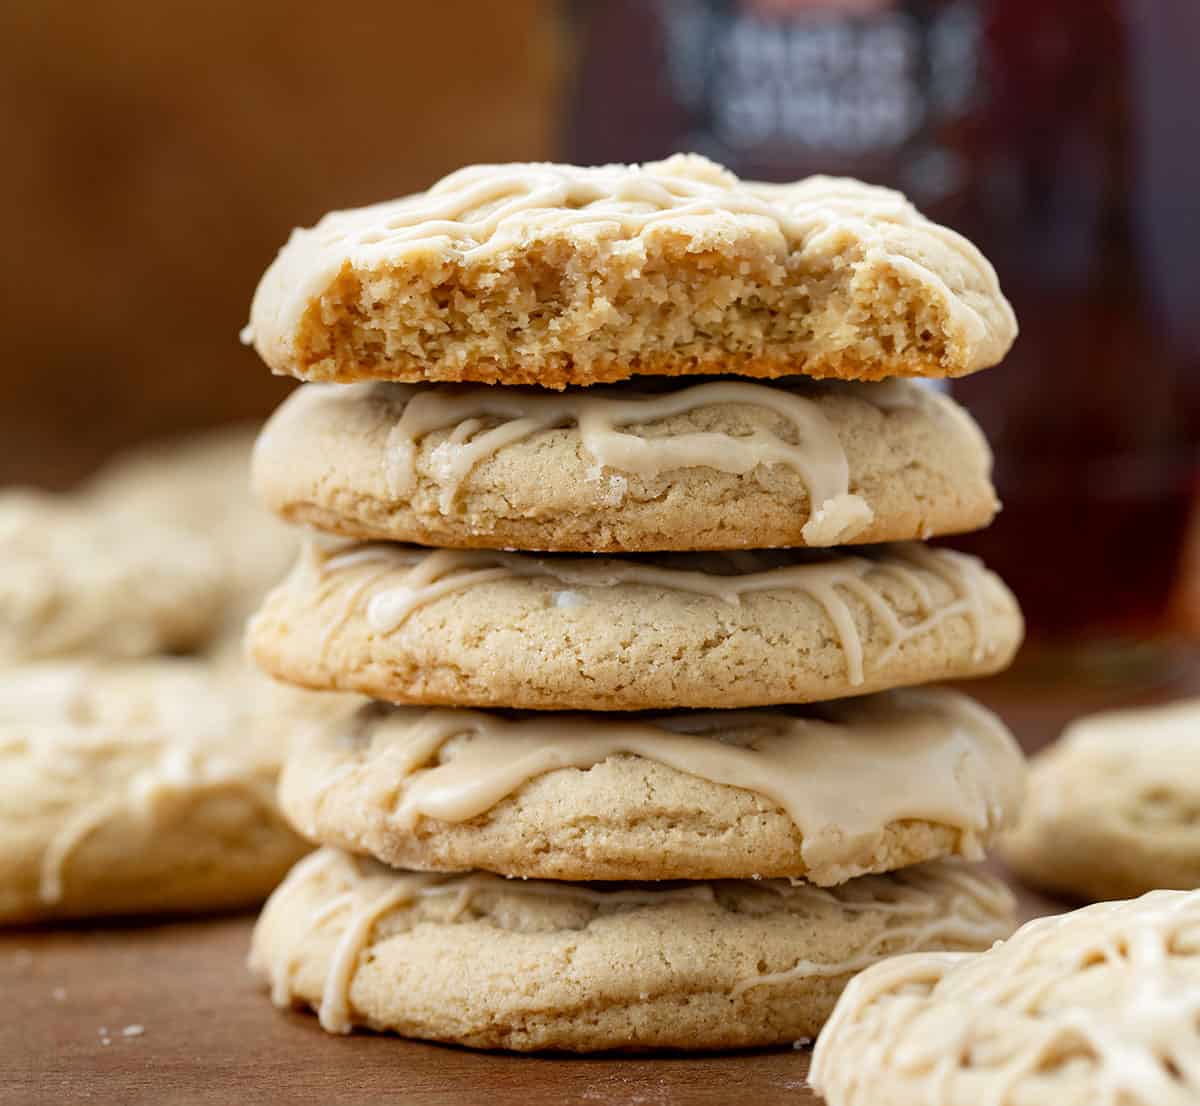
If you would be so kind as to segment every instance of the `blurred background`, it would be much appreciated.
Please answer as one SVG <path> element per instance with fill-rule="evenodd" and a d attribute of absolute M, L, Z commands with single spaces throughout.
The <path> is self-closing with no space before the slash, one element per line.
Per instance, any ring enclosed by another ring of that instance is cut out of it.
<path fill-rule="evenodd" d="M 644 160 L 687 148 L 711 155 L 742 174 L 775 180 L 833 171 L 903 188 L 925 212 L 969 234 L 995 262 L 1023 329 L 1006 365 L 952 386 L 992 437 L 1005 512 L 992 530 L 969 541 L 1014 585 L 1030 616 L 1032 647 L 1083 660 L 1089 672 L 1157 678 L 1200 629 L 1200 525 L 1196 524 L 1200 393 L 1200 11 L 1198 0 L 624 0 L 570 3 L 534 0 L 361 3 L 348 8 L 297 2 L 12 0 L 0 7 L 0 130 L 7 156 L 0 180 L 0 322 L 10 349 L 0 367 L 0 481 L 68 488 L 124 446 L 267 413 L 288 389 L 236 342 L 256 280 L 292 227 L 311 223 L 325 211 L 418 190 L 464 162 L 513 159 Z"/>

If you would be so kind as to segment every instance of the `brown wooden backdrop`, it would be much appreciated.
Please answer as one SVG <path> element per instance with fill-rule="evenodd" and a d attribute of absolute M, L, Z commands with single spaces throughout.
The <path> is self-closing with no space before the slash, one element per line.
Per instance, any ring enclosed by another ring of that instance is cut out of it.
<path fill-rule="evenodd" d="M 555 5 L 543 0 L 399 0 L 345 4 L 296 0 L 8 0 L 0 5 L 0 129 L 5 167 L 0 176 L 0 329 L 6 346 L 0 364 L 0 482 L 70 483 L 122 443 L 270 410 L 285 390 L 236 340 L 256 279 L 292 226 L 311 222 L 329 207 L 358 205 L 422 187 L 465 161 L 545 158 L 552 153 L 566 43 Z"/>

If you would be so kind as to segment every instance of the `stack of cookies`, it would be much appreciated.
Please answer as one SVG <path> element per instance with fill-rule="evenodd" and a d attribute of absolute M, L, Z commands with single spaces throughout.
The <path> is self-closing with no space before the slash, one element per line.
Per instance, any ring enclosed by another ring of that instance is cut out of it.
<path fill-rule="evenodd" d="M 924 219 L 897 193 L 820 177 L 787 186 L 746 183 L 697 156 L 643 166 L 484 165 L 453 174 L 422 195 L 328 217 L 293 236 L 260 283 L 247 335 L 273 370 L 309 380 L 269 421 L 255 451 L 255 487 L 278 514 L 344 540 L 313 543 L 250 624 L 249 650 L 268 674 L 306 688 L 360 692 L 373 700 L 294 750 L 285 768 L 280 801 L 293 826 L 323 848 L 299 864 L 265 908 L 251 960 L 279 1003 L 311 1005 L 333 1032 L 360 1026 L 469 1045 L 515 1049 L 716 1048 L 784 1043 L 815 1034 L 853 973 L 900 951 L 983 949 L 1012 930 L 1012 901 L 1002 885 L 953 858 L 975 859 L 1017 811 L 1024 773 L 1020 753 L 998 720 L 959 694 L 913 686 L 994 672 L 1009 663 L 1023 631 L 1015 599 L 978 561 L 916 540 L 986 526 L 996 510 L 988 448 L 970 418 L 947 398 L 903 377 L 959 375 L 997 362 L 1016 329 L 989 265 L 968 242 Z"/>

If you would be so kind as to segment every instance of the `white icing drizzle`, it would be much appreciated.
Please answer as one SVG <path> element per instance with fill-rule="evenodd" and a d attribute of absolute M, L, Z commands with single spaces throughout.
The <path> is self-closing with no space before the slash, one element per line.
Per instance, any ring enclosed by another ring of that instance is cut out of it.
<path fill-rule="evenodd" d="M 331 1032 L 346 1033 L 351 1029 L 349 989 L 362 951 L 369 941 L 376 922 L 384 915 L 400 906 L 411 902 L 423 888 L 429 877 L 409 876 L 398 886 L 382 879 L 369 891 L 365 886 L 359 893 L 348 893 L 345 901 L 350 914 L 333 952 L 319 1010 L 319 1021 L 322 1027 Z"/>
<path fill-rule="evenodd" d="M 38 898 L 44 905 L 53 905 L 62 901 L 64 894 L 63 878 L 67 862 L 74 853 L 92 833 L 124 809 L 128 800 L 126 795 L 99 799 L 84 806 L 67 818 L 55 832 L 42 855 L 38 887 Z"/>
<path fill-rule="evenodd" d="M 888 825 L 907 819 L 924 820 L 959 830 L 958 853 L 981 859 L 984 841 L 1015 814 L 1023 784 L 1023 760 L 1013 738 L 996 717 L 958 693 L 929 689 L 900 691 L 811 708 L 805 716 L 772 711 L 687 712 L 646 720 L 607 715 L 537 715 L 516 720 L 469 710 L 398 708 L 368 723 L 369 747 L 358 746 L 353 770 L 337 769 L 338 782 L 357 776 L 366 791 L 365 803 L 403 831 L 411 831 L 423 816 L 457 824 L 478 817 L 536 777 L 563 768 L 587 769 L 621 753 L 641 757 L 698 777 L 761 794 L 783 809 L 802 834 L 801 855 L 809 869 L 821 869 L 820 882 L 840 882 L 879 847 Z"/>
<path fill-rule="evenodd" d="M 1023 1106 L 1035 1102 L 1085 1102 L 1090 1106 L 1190 1106 L 1200 1100 L 1200 892 L 1157 891 L 1136 900 L 1100 904 L 1071 913 L 1028 923 L 1011 938 L 982 955 L 905 955 L 870 969 L 851 983 L 819 1040 L 811 1072 L 812 1083 L 833 1106 L 872 1106 L 878 1086 L 886 1085 L 906 1100 L 937 1106 Z"/>
<path fill-rule="evenodd" d="M 257 950 L 254 959 L 266 971 L 274 1004 L 287 1007 L 295 1001 L 294 974 L 315 936 L 327 930 L 334 941 L 318 1004 L 321 1026 L 330 1032 L 349 1033 L 354 1026 L 352 988 L 363 952 L 370 946 L 376 925 L 388 915 L 430 896 L 452 896 L 455 900 L 448 922 L 459 919 L 479 893 L 579 902 L 602 909 L 614 907 L 653 908 L 675 902 L 717 903 L 722 888 L 736 889 L 748 883 L 725 881 L 599 890 L 585 884 L 532 880 L 508 880 L 485 873 L 450 875 L 401 872 L 325 847 L 298 863 L 272 897 L 266 912 L 286 917 L 303 915 L 316 883 L 318 897 L 329 895 L 294 931 L 287 949 Z M 898 942 L 905 948 L 922 948 L 944 941 L 981 947 L 1011 931 L 1012 897 L 998 880 L 943 864 L 930 864 L 882 876 L 868 876 L 833 890 L 775 880 L 752 881 L 749 886 L 775 893 L 787 904 L 816 912 L 877 913 L 889 919 L 874 947 Z M 863 956 L 859 954 L 829 965 L 801 961 L 787 972 L 758 975 L 734 986 L 732 996 L 756 986 L 772 986 L 811 976 L 838 976 L 854 971 Z"/>
<path fill-rule="evenodd" d="M 718 381 L 657 393 L 616 394 L 585 390 L 557 394 L 521 388 L 453 388 L 444 386 L 406 389 L 407 400 L 387 442 L 389 491 L 398 498 L 411 495 L 417 484 L 417 454 L 420 441 L 431 432 L 451 428 L 450 436 L 433 450 L 430 464 L 441 487 L 440 510 L 448 515 L 462 482 L 481 461 L 511 444 L 559 426 L 577 425 L 583 450 L 595 463 L 597 480 L 605 469 L 648 477 L 683 468 L 705 467 L 741 476 L 763 466 L 784 465 L 796 471 L 808 489 L 811 515 L 802 532 L 808 545 L 825 546 L 849 541 L 873 520 L 873 512 L 861 497 L 850 493 L 848 459 L 836 433 L 818 404 L 788 388 L 750 382 Z M 723 432 L 699 431 L 647 438 L 620 428 L 645 425 L 719 404 L 748 406 L 769 410 L 791 426 L 795 444 L 763 428 L 738 438 Z M 853 393 L 870 402 L 872 385 L 859 386 Z M 896 395 L 895 389 L 880 397 L 883 404 Z"/>
<path fill-rule="evenodd" d="M 805 978 L 834 977 L 862 971 L 899 950 L 911 952 L 946 946 L 980 949 L 1010 934 L 1014 897 L 1000 881 L 976 872 L 947 865 L 937 867 L 935 876 L 928 865 L 891 873 L 895 888 L 886 902 L 860 902 L 855 904 L 859 910 L 881 911 L 892 916 L 896 922 L 875 935 L 854 956 L 830 964 L 800 959 L 788 970 L 763 974 L 739 983 L 734 989 L 735 995 L 754 987 L 776 985 Z M 796 885 L 792 894 L 820 893 L 822 889 Z M 955 890 L 948 908 L 944 891 L 948 884 Z M 843 886 L 840 891 L 862 881 L 858 880 Z"/>
<path fill-rule="evenodd" d="M 626 235 L 640 234 L 659 223 L 706 215 L 754 215 L 788 241 L 802 241 L 827 219 L 826 211 L 807 218 L 792 215 L 785 203 L 790 191 L 784 187 L 757 189 L 703 159 L 683 157 L 641 167 L 616 165 L 593 168 L 543 163 L 469 166 L 444 178 L 426 192 L 392 203 L 385 223 L 372 225 L 357 240 L 366 247 L 386 243 L 393 256 L 439 239 L 460 247 L 463 258 L 481 258 L 524 240 L 534 229 L 611 223 Z M 829 207 L 840 206 L 844 214 L 860 220 L 868 213 L 904 218 L 914 211 L 900 193 L 860 188 L 838 205 L 835 182 L 824 197 Z M 328 219 L 325 243 L 345 242 L 345 233 L 336 215 Z"/>
<path fill-rule="evenodd" d="M 307 940 L 331 922 L 337 922 L 336 937 L 318 1009 L 320 1025 L 329 1032 L 345 1034 L 352 1030 L 351 987 L 363 951 L 370 943 L 375 925 L 388 914 L 429 896 L 452 896 L 458 899 L 450 920 L 458 919 L 469 907 L 476 894 L 489 891 L 530 897 L 574 900 L 595 905 L 645 905 L 681 901 L 710 902 L 714 899 L 713 885 L 700 883 L 669 888 L 599 890 L 580 884 L 539 881 L 511 881 L 483 872 L 456 875 L 402 872 L 325 847 L 297 863 L 272 898 L 272 910 L 300 910 L 291 901 L 305 897 L 309 883 L 335 879 L 343 888 L 310 916 L 290 948 L 271 957 L 268 967 L 272 1002 L 281 1008 L 294 1002 L 294 977 Z"/>
<path fill-rule="evenodd" d="M 737 607 L 745 596 L 760 592 L 795 590 L 809 596 L 821 606 L 839 638 L 851 684 L 860 685 L 865 680 L 863 645 L 847 595 L 859 600 L 887 632 L 889 643 L 877 663 L 886 663 L 905 643 L 930 631 L 948 619 L 962 616 L 971 624 L 976 662 L 999 649 L 984 596 L 986 577 L 977 559 L 954 551 L 908 544 L 796 564 L 771 565 L 748 554 L 724 559 L 719 554 L 692 560 L 697 565 L 720 563 L 736 571 L 724 575 L 640 560 L 578 557 L 548 558 L 484 550 L 426 550 L 386 543 L 373 543 L 330 552 L 308 546 L 292 581 L 302 588 L 318 582 L 318 604 L 335 591 L 340 594 L 341 612 L 326 630 L 326 645 L 366 595 L 366 619 L 374 631 L 384 636 L 397 632 L 413 612 L 441 598 L 488 582 L 518 579 L 549 579 L 562 584 L 586 599 L 588 589 L 640 585 L 707 596 Z M 891 577 L 913 590 L 923 608 L 923 619 L 907 627 L 879 589 L 867 578 L 872 575 Z M 955 597 L 942 605 L 936 604 L 922 571 L 942 578 Z M 347 587 L 344 578 L 355 571 L 371 574 Z M 686 555 L 669 563 L 688 564 Z"/>
<path fill-rule="evenodd" d="M 648 238 L 664 230 L 707 239 L 716 228 L 727 233 L 733 224 L 759 235 L 782 263 L 795 250 L 816 256 L 835 255 L 848 235 L 875 249 L 887 249 L 896 268 L 953 296 L 942 275 L 894 250 L 884 236 L 887 228 L 905 227 L 952 252 L 955 281 L 977 286 L 981 296 L 996 300 L 1010 321 L 1011 309 L 1002 301 L 994 268 L 966 238 L 921 216 L 901 193 L 848 180 L 817 176 L 787 185 L 742 181 L 720 166 L 697 155 L 678 155 L 657 163 L 587 167 L 542 162 L 469 166 L 445 177 L 426 192 L 354 210 L 331 212 L 311 229 L 296 230 L 259 287 L 242 341 L 251 342 L 265 315 L 273 316 L 277 326 L 291 328 L 314 297 L 320 296 L 345 262 L 366 271 L 435 254 L 468 263 L 485 263 L 528 242 L 556 235 L 595 234 L 614 239 Z M 963 316 L 974 337 L 986 331 L 986 323 L 972 309 Z M 285 260 L 297 271 L 283 272 Z"/>

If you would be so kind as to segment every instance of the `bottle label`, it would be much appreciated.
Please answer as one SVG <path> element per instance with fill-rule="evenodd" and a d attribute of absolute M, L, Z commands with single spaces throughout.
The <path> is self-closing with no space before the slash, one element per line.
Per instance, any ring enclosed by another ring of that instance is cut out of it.
<path fill-rule="evenodd" d="M 852 172 L 856 162 L 908 155 L 918 180 L 900 182 L 927 196 L 954 186 L 947 152 L 935 144 L 938 128 L 969 111 L 979 75 L 980 21 L 976 1 L 966 0 L 931 6 L 868 0 L 661 0 L 660 7 L 667 64 L 673 92 L 695 123 L 690 145 L 726 163 L 794 169 L 804 161 Z"/>

